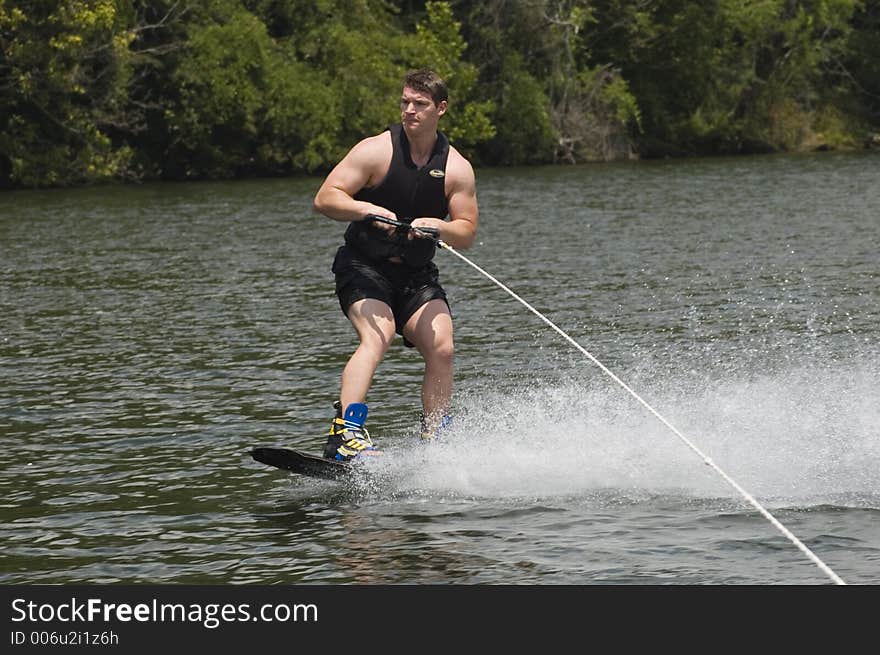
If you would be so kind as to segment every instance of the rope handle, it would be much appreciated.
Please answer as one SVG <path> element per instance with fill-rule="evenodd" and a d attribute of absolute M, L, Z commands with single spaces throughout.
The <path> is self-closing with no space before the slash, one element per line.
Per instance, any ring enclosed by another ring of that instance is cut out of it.
<path fill-rule="evenodd" d="M 364 221 L 369 222 L 379 222 L 394 226 L 399 230 L 406 232 L 411 230 L 435 241 L 439 241 L 440 230 L 436 228 L 412 226 L 410 222 L 401 221 L 374 214 L 369 214 L 364 217 Z"/>

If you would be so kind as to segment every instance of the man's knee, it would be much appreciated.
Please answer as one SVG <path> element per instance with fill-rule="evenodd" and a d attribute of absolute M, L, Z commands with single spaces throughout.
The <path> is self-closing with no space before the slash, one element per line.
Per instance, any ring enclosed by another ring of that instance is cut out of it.
<path fill-rule="evenodd" d="M 362 347 L 375 356 L 381 359 L 386 354 L 393 342 L 395 334 L 394 331 L 371 330 L 362 333 L 360 341 Z"/>
<path fill-rule="evenodd" d="M 348 317 L 358 334 L 360 342 L 362 348 L 380 357 L 384 355 L 390 347 L 395 337 L 395 327 L 394 318 L 390 308 L 385 303 L 372 299 L 364 299 L 353 304 L 349 310 Z"/>
<path fill-rule="evenodd" d="M 454 356 L 454 347 L 453 340 L 450 336 L 449 338 L 439 340 L 434 342 L 426 354 L 426 359 L 430 360 L 439 364 L 451 364 Z"/>

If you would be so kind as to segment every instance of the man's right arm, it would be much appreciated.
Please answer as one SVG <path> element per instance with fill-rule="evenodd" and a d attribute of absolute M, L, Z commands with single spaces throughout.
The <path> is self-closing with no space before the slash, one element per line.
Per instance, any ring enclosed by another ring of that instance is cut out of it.
<path fill-rule="evenodd" d="M 352 148 L 349 152 L 329 174 L 316 194 L 314 201 L 315 210 L 335 220 L 344 222 L 362 220 L 367 214 L 375 214 L 396 219 L 394 212 L 368 202 L 356 200 L 354 196 L 361 188 L 375 184 L 384 176 L 391 159 L 391 148 L 390 133 L 384 133 L 365 139 Z"/>

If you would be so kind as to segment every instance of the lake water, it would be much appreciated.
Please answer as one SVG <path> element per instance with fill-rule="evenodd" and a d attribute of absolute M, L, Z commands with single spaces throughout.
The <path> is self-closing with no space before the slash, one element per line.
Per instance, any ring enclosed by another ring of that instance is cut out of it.
<path fill-rule="evenodd" d="M 555 332 L 456 256 L 441 250 L 436 256 L 456 320 L 456 422 L 442 443 L 424 447 L 415 442 L 422 363 L 414 351 L 394 345 L 371 389 L 369 429 L 387 453 L 377 474 L 345 485 L 300 478 L 252 462 L 247 451 L 258 444 L 321 451 L 341 370 L 355 345 L 354 333 L 338 308 L 329 267 L 345 226 L 315 215 L 310 208 L 317 178 L 228 183 L 155 184 L 133 187 L 15 192 L 0 194 L 0 583 L 208 583 L 823 584 L 830 580 L 675 435 Z M 880 584 L 880 156 L 826 153 L 807 156 L 712 159 L 477 171 L 482 216 L 478 242 L 465 255 L 510 286 L 630 385 L 849 583 Z"/>

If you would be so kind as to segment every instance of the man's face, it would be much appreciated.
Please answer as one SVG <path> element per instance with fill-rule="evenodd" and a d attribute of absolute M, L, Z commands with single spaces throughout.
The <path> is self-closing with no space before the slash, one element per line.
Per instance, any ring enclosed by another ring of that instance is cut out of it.
<path fill-rule="evenodd" d="M 427 125 L 436 129 L 437 122 L 446 110 L 447 102 L 442 100 L 437 106 L 429 94 L 406 87 L 404 87 L 400 101 L 401 120 L 404 126 L 411 129 L 417 128 L 421 125 Z"/>

